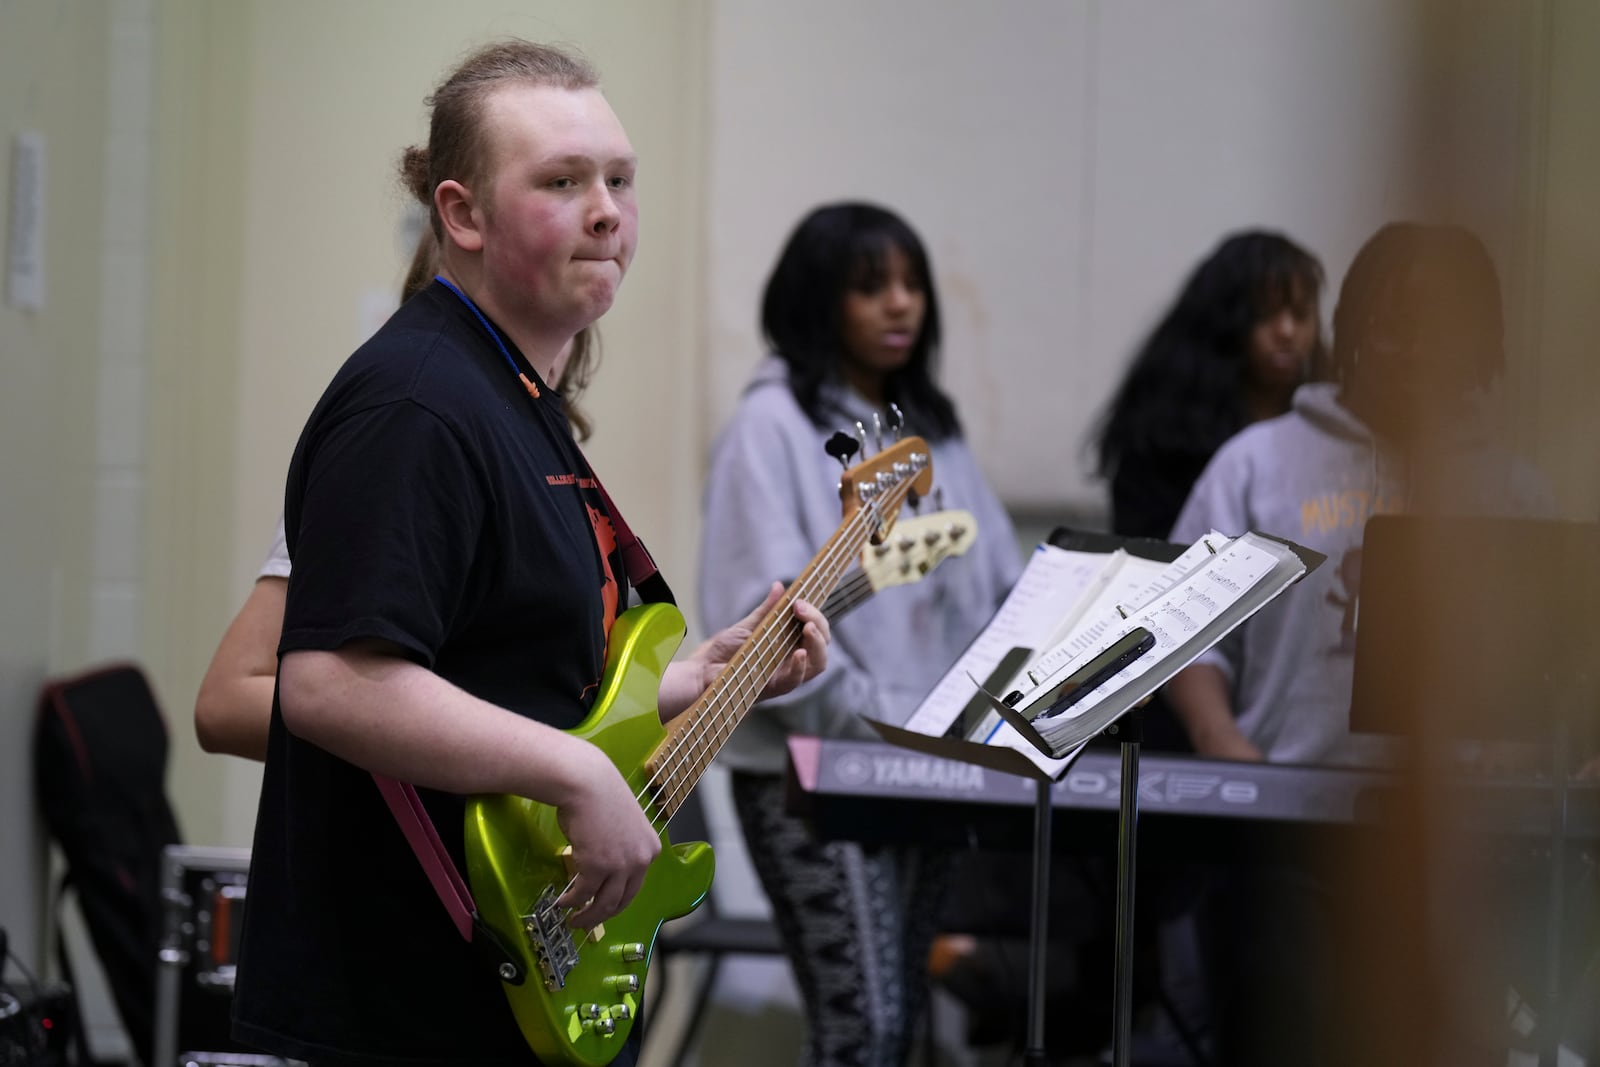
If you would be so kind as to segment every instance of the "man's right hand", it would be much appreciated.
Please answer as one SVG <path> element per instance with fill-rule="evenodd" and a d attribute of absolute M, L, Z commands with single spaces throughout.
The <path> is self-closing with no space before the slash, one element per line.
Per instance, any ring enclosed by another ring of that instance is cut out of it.
<path fill-rule="evenodd" d="M 290 731 L 353 765 L 424 787 L 459 794 L 504 793 L 522 796 L 555 807 L 558 824 L 571 844 L 574 880 L 558 900 L 576 911 L 571 922 L 586 929 L 618 913 L 637 893 L 650 863 L 660 852 L 661 840 L 622 776 L 600 748 L 585 740 L 472 696 L 382 642 L 359 642 L 331 651 L 303 650 L 286 653 L 279 671 L 279 697 L 284 724 Z"/>
<path fill-rule="evenodd" d="M 653 825 L 621 774 L 599 748 L 585 742 L 581 749 L 585 754 L 566 801 L 557 806 L 557 822 L 571 845 L 575 878 L 558 900 L 559 905 L 578 908 L 569 921 L 571 927 L 588 930 L 617 914 L 632 900 L 642 884 L 648 867 L 661 850 L 660 830 Z"/>

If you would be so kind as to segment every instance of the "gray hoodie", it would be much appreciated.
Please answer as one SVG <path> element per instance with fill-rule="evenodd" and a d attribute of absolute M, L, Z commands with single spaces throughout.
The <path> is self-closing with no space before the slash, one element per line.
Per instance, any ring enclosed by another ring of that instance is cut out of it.
<path fill-rule="evenodd" d="M 1472 484 L 1451 486 L 1449 501 L 1413 499 L 1399 461 L 1338 398 L 1335 385 L 1311 384 L 1298 389 L 1290 413 L 1250 426 L 1220 448 L 1194 487 L 1172 531 L 1172 540 L 1189 544 L 1213 528 L 1231 536 L 1249 529 L 1281 536 L 1327 555 L 1329 560 L 1198 661 L 1221 668 L 1234 693 L 1234 711 L 1240 730 L 1273 762 L 1382 765 L 1395 763 L 1400 751 L 1392 739 L 1349 732 L 1362 536 L 1371 515 L 1406 511 L 1469 515 L 1532 515 L 1550 512 L 1550 496 L 1531 469 L 1490 446 L 1480 426 L 1463 421 L 1450 448 L 1474 459 Z"/>
<path fill-rule="evenodd" d="M 1010 521 L 983 478 L 974 457 L 960 438 L 931 443 L 934 478 L 946 508 L 970 511 L 977 521 L 978 538 L 964 555 L 947 559 L 919 583 L 885 589 L 835 624 L 825 672 L 787 696 L 758 707 L 735 732 L 720 759 L 732 769 L 779 774 L 784 768 L 784 739 L 789 732 L 835 737 L 875 737 L 858 716 L 868 716 L 897 724 L 903 721 L 986 623 L 1021 570 L 1019 554 Z M 840 526 L 839 463 L 824 452 L 823 443 L 832 432 L 861 420 L 870 430 L 873 408 L 863 397 L 839 385 L 826 385 L 820 397 L 831 421 L 821 429 L 802 411 L 787 383 L 787 365 L 770 355 L 762 361 L 731 419 L 714 443 L 705 496 L 698 597 L 704 632 L 711 633 L 739 619 L 762 600 L 773 579 L 790 580 L 802 570 Z"/>

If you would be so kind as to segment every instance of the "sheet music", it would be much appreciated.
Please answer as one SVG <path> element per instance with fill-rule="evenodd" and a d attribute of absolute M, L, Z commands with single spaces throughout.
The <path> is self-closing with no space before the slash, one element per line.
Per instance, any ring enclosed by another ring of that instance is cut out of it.
<path fill-rule="evenodd" d="M 1057 647 L 1087 618 L 1100 618 L 1120 605 L 1129 608 L 1145 603 L 1166 586 L 1161 583 L 1171 565 L 1130 555 L 1124 550 L 1118 549 L 1100 580 L 1087 590 L 1079 605 L 1063 618 L 1040 647 L 1045 650 Z"/>
<path fill-rule="evenodd" d="M 1039 648 L 1066 607 L 1076 602 L 1108 566 L 1106 554 L 1073 552 L 1042 543 L 1035 549 L 1024 570 L 991 622 L 904 723 L 906 729 L 932 736 L 942 736 L 975 694 L 970 677 L 986 679 L 1014 647 Z"/>
<path fill-rule="evenodd" d="M 1145 606 L 1125 619 L 1115 611 L 1081 629 L 1049 657 L 1058 665 L 1044 678 L 1036 668 L 1031 675 L 1040 678 L 1039 691 L 1023 698 L 1022 704 L 1064 679 L 1076 663 L 1098 654 L 1135 627 L 1144 627 L 1155 636 L 1156 646 L 1098 689 L 1096 693 L 1053 720 L 1035 719 L 1034 726 L 1047 740 L 1073 720 L 1111 697 L 1157 665 L 1206 628 L 1278 567 L 1281 556 L 1268 548 L 1242 539 L 1229 542 L 1212 556 L 1202 542 L 1202 550 L 1208 553 L 1203 562 Z"/>
<path fill-rule="evenodd" d="M 1075 625 L 1058 629 L 1036 660 L 1028 665 L 1029 677 L 1042 684 L 1085 652 L 1096 655 L 1133 627 L 1130 619 L 1161 595 L 1205 565 L 1230 544 L 1232 539 L 1213 530 L 1168 564 L 1141 561 L 1148 565 L 1143 568 L 1128 568 L 1127 581 L 1114 581 L 1081 612 L 1074 613 Z"/>
<path fill-rule="evenodd" d="M 1154 577 L 1149 585 L 1123 607 L 1132 608 L 1141 607 L 1204 564 L 1213 555 L 1223 550 L 1233 539 L 1214 529 L 1198 540 Z"/>
<path fill-rule="evenodd" d="M 1155 566 L 1125 552 L 1075 552 L 1041 544 L 996 616 L 899 729 L 894 731 L 897 744 L 1024 774 L 1013 758 L 995 753 L 979 758 L 980 748 L 1013 750 L 1050 778 L 1058 780 L 1087 742 L 1321 561 L 1321 556 L 1284 541 L 1247 532 L 1235 539 L 1212 530 L 1169 564 Z M 1140 627 L 1155 638 L 1152 647 L 1115 676 L 1054 716 L 1045 716 L 1047 698 L 1086 663 Z M 962 740 L 946 734 L 971 708 L 991 709 L 1015 688 L 1023 690 L 1006 703 L 1028 720 L 1026 738 L 992 709 Z M 1045 649 L 1011 678 L 998 677 L 1019 650 Z M 1053 647 L 1045 643 L 1055 633 L 1062 637 Z"/>

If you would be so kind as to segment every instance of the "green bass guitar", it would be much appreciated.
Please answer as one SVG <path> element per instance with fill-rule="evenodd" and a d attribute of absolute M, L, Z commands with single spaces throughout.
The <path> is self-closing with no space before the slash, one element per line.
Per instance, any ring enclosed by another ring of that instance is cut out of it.
<path fill-rule="evenodd" d="M 640 1012 L 645 978 L 661 922 L 692 912 L 709 890 L 714 870 L 713 852 L 704 841 L 673 846 L 664 829 L 784 658 L 798 646 L 801 628 L 791 613 L 795 598 L 821 605 L 869 543 L 883 544 L 907 495 L 926 494 L 933 480 L 928 448 L 920 438 L 908 437 L 843 473 L 840 486 L 844 517 L 840 527 L 693 706 L 664 726 L 656 708 L 661 677 L 686 632 L 682 615 L 669 604 L 634 607 L 617 618 L 610 633 L 607 662 L 594 710 L 571 732 L 601 747 L 618 768 L 661 834 L 663 848 L 628 907 L 592 932 L 574 931 L 555 902 L 570 881 L 568 842 L 557 825 L 556 808 L 511 795 L 479 795 L 468 800 L 465 828 L 467 879 L 480 916 L 518 965 L 502 965 L 503 985 L 522 1033 L 535 1053 L 545 1064 L 600 1067 L 616 1057 Z"/>

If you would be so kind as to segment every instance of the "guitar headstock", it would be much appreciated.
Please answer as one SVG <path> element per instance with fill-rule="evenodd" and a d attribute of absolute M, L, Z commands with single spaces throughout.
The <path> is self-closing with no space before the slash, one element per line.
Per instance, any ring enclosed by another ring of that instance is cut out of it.
<path fill-rule="evenodd" d="M 880 543 L 863 546 L 860 559 L 861 567 L 874 593 L 892 586 L 914 583 L 925 576 L 947 558 L 964 554 L 977 537 L 977 522 L 968 511 L 950 510 L 900 518 L 893 534 Z"/>
<path fill-rule="evenodd" d="M 931 452 L 921 437 L 911 436 L 895 442 L 872 457 L 846 469 L 841 477 L 840 490 L 843 518 L 848 520 L 864 509 L 872 509 L 876 527 L 869 539 L 874 544 L 881 543 L 895 523 L 901 505 L 912 491 L 923 497 L 930 491 L 933 480 Z"/>

